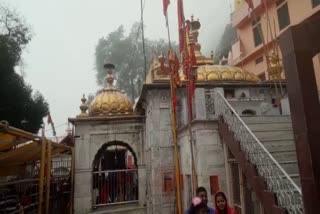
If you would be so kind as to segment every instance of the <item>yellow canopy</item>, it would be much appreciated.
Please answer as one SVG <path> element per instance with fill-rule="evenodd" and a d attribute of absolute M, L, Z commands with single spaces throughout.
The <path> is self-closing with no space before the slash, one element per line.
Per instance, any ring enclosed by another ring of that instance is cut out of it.
<path fill-rule="evenodd" d="M 0 176 L 12 175 L 19 174 L 23 172 L 26 165 L 31 162 L 38 161 L 41 159 L 41 144 L 49 141 L 43 140 L 38 136 L 12 127 L 6 126 L 0 122 Z M 52 156 L 56 156 L 56 155 L 70 151 L 70 147 L 61 144 L 55 143 L 50 141 L 52 146 Z"/>

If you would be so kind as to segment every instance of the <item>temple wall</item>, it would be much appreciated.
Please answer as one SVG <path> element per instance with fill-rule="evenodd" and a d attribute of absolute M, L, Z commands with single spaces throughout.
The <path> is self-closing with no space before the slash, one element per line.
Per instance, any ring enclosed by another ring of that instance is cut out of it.
<path fill-rule="evenodd" d="M 149 90 L 146 99 L 146 142 L 145 153 L 149 161 L 146 162 L 146 167 L 148 176 L 147 179 L 147 198 L 148 196 L 147 209 L 148 213 L 160 214 L 173 213 L 175 208 L 175 195 L 173 183 L 174 175 L 174 166 L 172 136 L 170 109 L 170 101 L 169 89 L 159 90 Z M 165 178 L 170 178 L 171 180 L 172 189 L 168 190 L 165 186 Z"/>
<path fill-rule="evenodd" d="M 75 181 L 74 204 L 75 213 L 89 213 L 92 209 L 92 181 L 93 163 L 95 156 L 100 148 L 105 144 L 116 141 L 122 142 L 128 144 L 133 150 L 137 157 L 139 185 L 139 203 L 142 207 L 145 203 L 146 179 L 146 175 L 144 155 L 144 125 L 139 121 L 133 121 L 119 122 L 116 124 L 111 121 L 107 122 L 96 122 L 76 124 L 75 128 L 76 132 L 75 135 L 77 136 L 75 146 Z M 144 210 L 140 210 L 140 213 L 145 213 Z"/>

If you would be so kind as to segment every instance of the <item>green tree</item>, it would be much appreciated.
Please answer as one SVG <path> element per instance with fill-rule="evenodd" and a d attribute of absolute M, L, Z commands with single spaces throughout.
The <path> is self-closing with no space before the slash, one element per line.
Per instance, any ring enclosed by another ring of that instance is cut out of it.
<path fill-rule="evenodd" d="M 235 29 L 233 28 L 231 23 L 230 23 L 226 25 L 224 32 L 222 36 L 215 52 L 215 59 L 216 61 L 220 61 L 223 57 L 227 58 L 228 56 L 228 54 L 237 38 L 237 34 Z"/>
<path fill-rule="evenodd" d="M 116 65 L 115 74 L 117 80 L 116 83 L 120 90 L 124 90 L 133 101 L 138 95 L 139 95 L 144 78 L 144 59 L 142 43 L 140 23 L 134 23 L 128 35 L 126 35 L 123 26 L 119 26 L 116 30 L 108 34 L 108 36 L 100 38 L 96 47 L 95 58 L 95 64 L 97 83 L 102 86 L 105 75 L 103 68 L 104 63 L 110 62 Z M 168 50 L 168 43 L 162 39 L 158 40 L 152 40 L 145 38 L 145 49 L 147 68 L 147 73 L 151 63 L 152 52 L 155 52 L 159 54 L 162 52 L 166 54 Z M 172 48 L 177 49 L 177 45 L 174 43 Z"/>
<path fill-rule="evenodd" d="M 42 122 L 42 118 L 48 114 L 48 105 L 43 96 L 38 92 L 32 93 L 32 89 L 30 85 L 26 84 L 22 76 L 21 76 L 15 72 L 15 67 L 20 63 L 22 51 L 31 39 L 31 33 L 21 17 L 14 11 L 0 5 L 0 120 L 4 120 L 8 121 L 10 125 L 19 128 L 35 133 L 39 130 Z"/>

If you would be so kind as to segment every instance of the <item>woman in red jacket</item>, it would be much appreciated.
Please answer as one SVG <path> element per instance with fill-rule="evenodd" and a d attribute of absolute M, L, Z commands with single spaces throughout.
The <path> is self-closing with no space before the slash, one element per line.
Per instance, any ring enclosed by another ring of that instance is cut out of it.
<path fill-rule="evenodd" d="M 236 214 L 236 213 L 229 205 L 227 201 L 226 195 L 222 192 L 217 192 L 215 195 L 215 205 L 216 211 L 215 209 L 215 214 Z"/>

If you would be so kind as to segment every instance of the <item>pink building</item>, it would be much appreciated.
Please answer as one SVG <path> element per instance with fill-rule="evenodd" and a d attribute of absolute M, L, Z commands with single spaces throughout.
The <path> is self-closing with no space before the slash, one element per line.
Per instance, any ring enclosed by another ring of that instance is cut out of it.
<path fill-rule="evenodd" d="M 232 53 L 231 64 L 235 66 L 241 67 L 257 75 L 262 80 L 267 80 L 271 79 L 269 73 L 268 74 L 267 56 L 271 56 L 272 50 L 277 50 L 281 61 L 281 52 L 276 38 L 288 28 L 289 26 L 298 24 L 315 13 L 320 10 L 320 0 L 252 0 L 253 4 L 253 9 L 250 9 L 246 0 L 235 0 L 234 11 L 232 14 L 232 25 L 237 31 L 238 39 L 232 47 Z M 319 54 L 313 58 L 315 68 L 318 86 L 320 91 L 320 54 Z M 284 72 L 282 72 L 282 78 L 284 78 Z"/>

